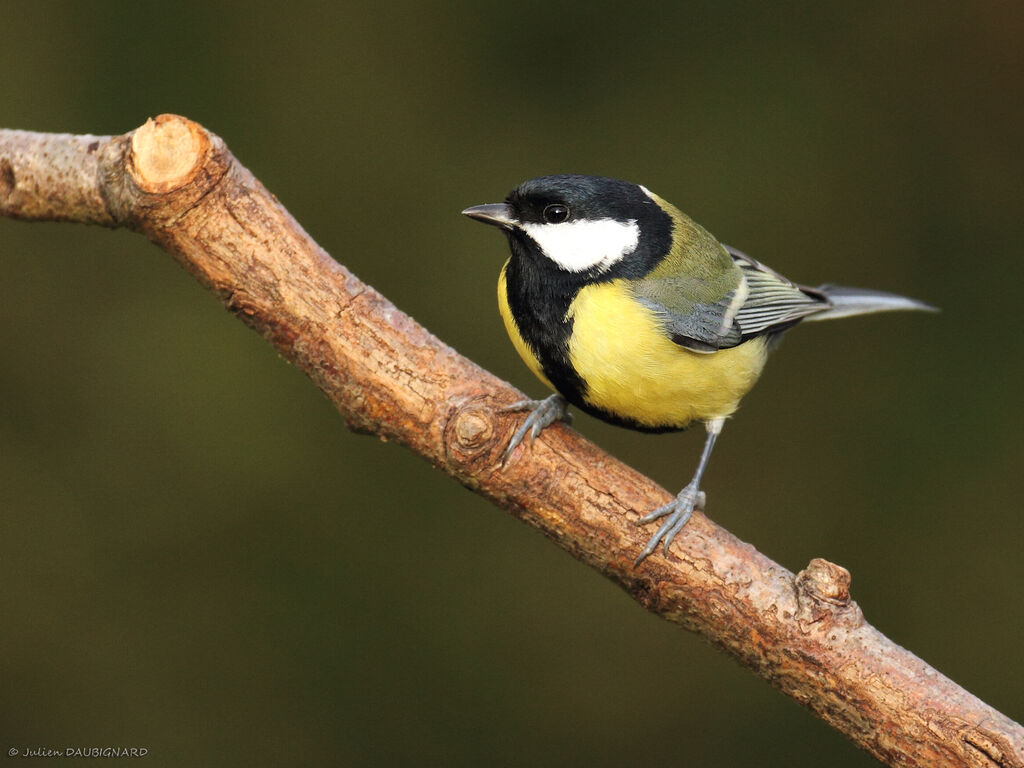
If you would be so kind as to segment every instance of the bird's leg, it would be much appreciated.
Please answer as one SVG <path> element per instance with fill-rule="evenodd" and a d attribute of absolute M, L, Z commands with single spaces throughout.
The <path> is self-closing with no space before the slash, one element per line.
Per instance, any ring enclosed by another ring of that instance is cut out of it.
<path fill-rule="evenodd" d="M 547 427 L 557 421 L 572 422 L 572 416 L 568 411 L 568 403 L 562 395 L 554 394 L 542 400 L 525 399 L 501 409 L 502 412 L 513 412 L 529 410 L 531 412 L 511 438 L 502 456 L 502 465 L 507 463 L 515 449 L 528 434 L 531 447 L 535 438 Z"/>
<path fill-rule="evenodd" d="M 663 542 L 666 555 L 674 538 L 689 520 L 695 508 L 703 510 L 705 502 L 705 494 L 699 490 L 699 485 L 718 436 L 721 432 L 724 424 L 724 418 L 716 418 L 706 422 L 707 435 L 700 461 L 692 480 L 677 496 L 674 500 L 640 519 L 637 524 L 646 524 L 667 516 L 665 521 L 651 538 L 634 563 L 635 567 L 655 551 L 659 543 Z"/>

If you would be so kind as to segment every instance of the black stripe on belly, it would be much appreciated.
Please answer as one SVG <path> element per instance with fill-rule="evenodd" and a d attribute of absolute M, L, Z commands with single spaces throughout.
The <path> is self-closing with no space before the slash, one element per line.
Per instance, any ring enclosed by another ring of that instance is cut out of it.
<path fill-rule="evenodd" d="M 552 270 L 541 272 L 531 256 L 523 253 L 523 246 L 513 237 L 509 237 L 512 254 L 505 271 L 507 296 L 509 308 L 523 339 L 533 351 L 540 363 L 544 374 L 555 388 L 573 404 L 581 408 L 585 384 L 569 363 L 568 343 L 572 332 L 572 319 L 566 320 L 566 314 L 580 287 L 577 280 Z"/>

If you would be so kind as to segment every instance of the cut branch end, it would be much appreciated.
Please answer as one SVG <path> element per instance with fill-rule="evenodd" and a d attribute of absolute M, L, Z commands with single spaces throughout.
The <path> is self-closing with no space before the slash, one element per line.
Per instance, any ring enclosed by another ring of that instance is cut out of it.
<path fill-rule="evenodd" d="M 210 144 L 206 131 L 196 123 L 180 116 L 169 114 L 163 114 L 154 119 L 150 119 L 133 134 L 131 144 L 131 172 L 133 180 L 142 191 L 153 194 L 163 194 L 183 186 L 191 181 L 203 166 Z"/>

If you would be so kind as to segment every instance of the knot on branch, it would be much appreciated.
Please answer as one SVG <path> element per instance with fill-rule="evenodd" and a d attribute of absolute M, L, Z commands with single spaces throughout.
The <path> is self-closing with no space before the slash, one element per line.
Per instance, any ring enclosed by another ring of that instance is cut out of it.
<path fill-rule="evenodd" d="M 797 618 L 803 629 L 808 630 L 811 625 L 832 626 L 836 625 L 851 628 L 863 624 L 863 616 L 859 607 L 850 597 L 851 576 L 847 569 L 821 558 L 813 558 L 805 569 L 798 573 L 794 579 L 798 608 Z"/>
<path fill-rule="evenodd" d="M 498 437 L 504 432 L 498 428 L 495 408 L 489 398 L 477 397 L 467 400 L 456 400 L 444 427 L 444 445 L 447 458 L 453 463 L 463 467 L 479 463 L 488 463 L 493 462 L 492 452 L 498 447 Z"/>

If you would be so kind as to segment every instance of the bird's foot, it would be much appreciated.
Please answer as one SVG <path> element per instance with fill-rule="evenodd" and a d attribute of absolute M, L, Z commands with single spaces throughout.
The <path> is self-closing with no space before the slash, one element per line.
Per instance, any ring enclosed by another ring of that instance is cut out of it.
<path fill-rule="evenodd" d="M 667 517 L 634 562 L 634 566 L 638 565 L 647 557 L 655 551 L 660 543 L 664 543 L 664 552 L 667 554 L 672 541 L 689 520 L 694 509 L 704 510 L 706 498 L 705 493 L 699 490 L 696 482 L 692 482 L 683 489 L 674 500 L 638 520 L 639 526 Z"/>
<path fill-rule="evenodd" d="M 572 416 L 568 411 L 568 402 L 560 394 L 554 394 L 542 400 L 525 399 L 501 409 L 501 412 L 531 411 L 512 437 L 502 456 L 502 465 L 507 464 L 514 451 L 527 435 L 530 446 L 544 429 L 557 421 L 572 422 Z"/>

